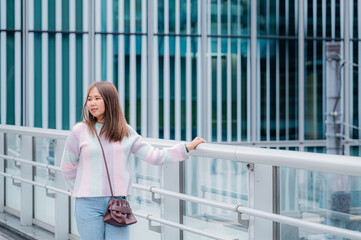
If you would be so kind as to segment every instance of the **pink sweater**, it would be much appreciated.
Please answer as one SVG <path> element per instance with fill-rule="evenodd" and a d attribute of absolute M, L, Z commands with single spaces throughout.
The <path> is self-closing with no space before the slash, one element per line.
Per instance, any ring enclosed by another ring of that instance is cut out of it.
<path fill-rule="evenodd" d="M 61 167 L 64 178 L 73 197 L 86 197 L 107 196 L 111 195 L 105 167 L 100 145 L 96 137 L 91 136 L 85 123 L 77 123 L 74 127 L 67 138 L 61 164 Z M 178 144 L 174 147 L 162 149 L 155 148 L 148 143 L 129 126 L 130 136 L 123 139 L 122 142 L 110 142 L 103 136 L 100 137 L 105 153 L 109 171 L 110 179 L 112 184 L 114 196 L 125 196 L 130 195 L 131 187 L 131 170 L 129 164 L 129 160 L 130 154 L 134 154 L 138 158 L 155 165 L 161 165 L 167 163 L 178 162 L 189 158 L 188 154 L 183 143 Z M 96 123 L 96 128 L 99 134 L 102 124 Z"/>

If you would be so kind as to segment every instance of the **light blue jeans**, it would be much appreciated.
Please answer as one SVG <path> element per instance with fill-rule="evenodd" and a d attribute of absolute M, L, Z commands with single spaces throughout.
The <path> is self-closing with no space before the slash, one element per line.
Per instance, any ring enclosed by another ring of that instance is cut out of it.
<path fill-rule="evenodd" d="M 78 231 L 82 240 L 129 240 L 129 227 L 118 227 L 107 224 L 103 222 L 103 217 L 105 212 L 107 208 L 108 203 L 111 197 L 85 197 L 83 198 L 76 198 L 75 203 L 75 215 L 77 223 Z"/>

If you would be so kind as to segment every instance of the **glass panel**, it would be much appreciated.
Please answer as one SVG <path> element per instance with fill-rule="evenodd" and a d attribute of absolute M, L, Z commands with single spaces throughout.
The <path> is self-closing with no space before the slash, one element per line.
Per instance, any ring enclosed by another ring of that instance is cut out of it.
<path fill-rule="evenodd" d="M 9 178 L 5 178 L 5 205 L 20 212 L 20 187 L 14 185 L 12 179 Z M 20 157 L 21 149 L 20 135 L 10 134 L 6 134 L 5 138 L 6 144 L 5 150 L 5 154 L 11 156 L 16 157 Z M 14 161 L 10 160 L 5 160 L 5 172 L 12 175 L 20 177 L 20 168 L 16 166 Z"/>
<path fill-rule="evenodd" d="M 34 187 L 34 218 L 35 218 L 53 226 L 55 225 L 55 199 L 46 195 L 46 189 L 38 187 Z M 35 159 L 36 162 L 52 165 L 54 165 L 54 143 L 52 139 L 36 137 L 34 137 Z M 50 175 L 47 169 L 38 167 L 34 167 L 34 181 L 39 183 L 44 184 L 51 186 L 55 186 L 55 181 L 54 176 Z M 48 192 L 51 194 L 52 192 Z"/>
<path fill-rule="evenodd" d="M 361 205 L 361 178 L 311 171 L 286 168 L 280 168 L 280 214 L 283 215 L 302 219 L 307 221 L 324 224 L 357 231 L 361 231 L 360 218 L 361 214 L 359 210 Z M 306 229 L 298 228 L 287 225 L 281 224 L 280 229 L 281 239 L 342 239 L 340 238 L 333 238 L 327 234 L 315 231 L 310 231 Z"/>
<path fill-rule="evenodd" d="M 130 160 L 130 169 L 132 169 L 132 182 L 135 183 L 146 186 L 153 186 L 160 187 L 161 175 L 161 167 L 152 165 L 136 158 Z M 160 217 L 160 205 L 152 201 L 152 195 L 148 192 L 133 189 L 130 199 L 131 206 L 133 211 L 138 211 L 144 213 L 151 214 L 156 217 Z M 130 239 L 147 239 L 151 240 L 156 239 L 161 239 L 161 234 L 148 230 L 148 221 L 142 218 L 137 217 L 138 223 L 134 225 L 130 228 L 131 232 Z"/>
<path fill-rule="evenodd" d="M 324 53 L 323 47 L 324 43 L 321 41 L 305 41 L 305 86 L 305 93 L 305 139 L 309 140 L 318 139 L 325 139 L 325 134 L 324 113 L 325 111 L 323 101 L 324 98 L 323 93 L 323 89 L 324 85 L 323 80 L 323 68 L 324 66 L 322 61 Z"/>
<path fill-rule="evenodd" d="M 239 205 L 248 206 L 248 171 L 245 163 L 231 161 L 218 159 L 200 158 L 192 157 L 184 163 L 184 193 L 190 195 L 220 202 Z M 183 218 L 184 224 L 209 233 L 222 236 L 226 238 L 248 239 L 248 229 L 238 223 L 238 216 L 235 212 L 207 206 L 202 204 L 198 204 L 186 201 L 184 203 L 184 216 Z M 184 232 L 184 239 L 209 239 L 190 233 Z"/>
<path fill-rule="evenodd" d="M 298 21 L 296 12 L 298 9 L 298 1 L 292 0 L 283 1 L 263 0 L 258 0 L 257 11 L 257 31 L 258 35 L 272 35 L 291 36 L 295 36 L 299 33 L 296 32 Z"/>
<path fill-rule="evenodd" d="M 206 11 L 207 17 L 207 21 L 210 21 L 210 26 L 208 30 L 208 34 L 220 34 L 243 35 L 250 35 L 250 16 L 251 0 L 238 0 L 224 1 L 210 0 L 207 5 L 207 9 Z M 228 4 L 231 4 L 230 10 L 231 18 L 231 33 L 228 33 Z M 220 15 L 220 32 L 218 32 L 218 12 Z M 193 8 L 193 2 L 192 4 L 192 10 Z M 193 17 L 193 11 L 192 13 L 192 19 Z M 210 17 L 208 16 L 210 13 Z"/>

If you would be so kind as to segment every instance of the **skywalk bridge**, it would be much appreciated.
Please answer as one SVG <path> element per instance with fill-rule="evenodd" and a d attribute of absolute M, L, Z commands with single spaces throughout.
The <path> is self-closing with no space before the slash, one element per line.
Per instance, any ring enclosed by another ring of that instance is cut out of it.
<path fill-rule="evenodd" d="M 150 165 L 137 159 L 130 162 L 133 173 L 133 194 L 130 199 L 132 207 L 139 222 L 130 228 L 132 239 L 217 239 L 221 240 L 244 239 L 266 240 L 273 239 L 361 239 L 361 158 L 323 154 L 206 143 L 190 153 L 191 158 L 183 163 L 159 167 Z M 32 227 L 46 230 L 54 239 L 79 239 L 74 216 L 74 202 L 66 188 L 59 166 L 68 131 L 49 130 L 35 128 L 0 125 L 0 221 L 6 215 L 23 228 Z M 146 139 L 155 147 L 170 147 L 178 142 L 156 139 Z"/>

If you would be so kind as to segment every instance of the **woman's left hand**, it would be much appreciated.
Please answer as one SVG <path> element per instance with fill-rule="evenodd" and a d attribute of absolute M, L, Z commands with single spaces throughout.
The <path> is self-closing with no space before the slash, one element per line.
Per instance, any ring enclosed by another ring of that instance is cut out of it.
<path fill-rule="evenodd" d="M 206 142 L 203 138 L 197 137 L 195 138 L 194 138 L 192 142 L 191 142 L 186 145 L 188 150 L 190 151 L 195 149 L 200 143 L 206 143 Z"/>

